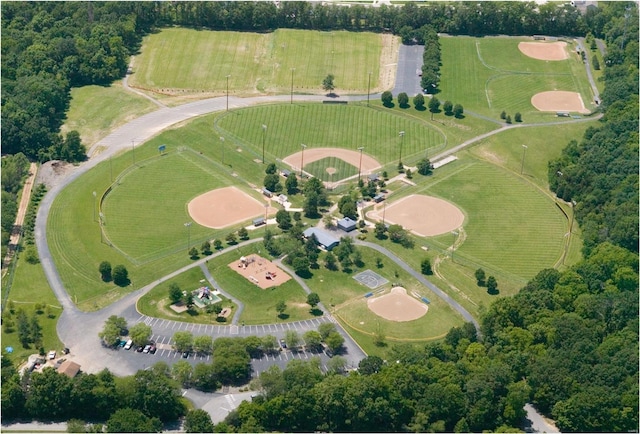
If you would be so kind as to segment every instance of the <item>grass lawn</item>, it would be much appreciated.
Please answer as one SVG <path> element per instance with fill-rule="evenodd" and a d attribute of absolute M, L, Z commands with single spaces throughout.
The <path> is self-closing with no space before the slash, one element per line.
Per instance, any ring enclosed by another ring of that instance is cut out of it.
<path fill-rule="evenodd" d="M 167 28 L 145 38 L 140 55 L 135 58 L 134 73 L 131 77 L 131 84 L 137 87 L 169 95 L 208 93 L 213 94 L 225 93 L 228 88 L 231 95 L 257 93 L 290 92 L 292 83 L 294 92 L 312 93 L 322 91 L 321 81 L 330 73 L 335 75 L 336 92 L 365 92 L 368 85 L 368 73 L 371 72 L 371 86 L 374 90 L 378 85 L 382 44 L 382 35 L 364 32 L 359 33 L 342 31 L 326 32 L 286 29 L 279 29 L 270 33 L 259 33 L 199 30 L 180 28 Z"/>
<path fill-rule="evenodd" d="M 240 320 L 246 324 L 266 324 L 284 321 L 295 321 L 314 317 L 309 311 L 309 306 L 306 302 L 306 294 L 294 279 L 292 279 L 279 286 L 262 290 L 227 265 L 241 256 L 247 256 L 251 254 L 260 254 L 261 249 L 265 250 L 260 242 L 242 248 L 209 261 L 208 267 L 213 277 L 222 288 L 240 301 L 245 304 Z M 287 308 L 283 316 L 279 318 L 275 308 L 276 304 L 281 300 L 285 301 Z M 262 255 L 267 255 L 263 251 Z"/>
<path fill-rule="evenodd" d="M 115 83 L 110 86 L 98 86 L 94 85 L 71 89 L 71 100 L 65 123 L 61 129 L 64 132 L 75 130 L 79 132 L 83 143 L 88 148 L 107 135 L 116 128 L 142 115 L 157 109 L 157 106 L 147 99 L 124 90 L 120 83 Z"/>
<path fill-rule="evenodd" d="M 208 282 L 201 282 L 205 277 L 200 268 L 196 267 L 158 285 L 138 300 L 137 307 L 140 312 L 151 317 L 162 318 L 170 320 L 194 323 L 212 324 L 226 324 L 223 322 L 217 322 L 215 314 L 208 314 L 204 309 L 194 308 L 192 312 L 177 313 L 170 308 L 169 289 L 170 285 L 174 283 L 178 285 L 183 291 L 191 291 L 203 286 L 210 286 Z M 231 312 L 226 323 L 230 324 L 231 319 L 237 310 L 237 306 L 227 298 L 220 294 L 219 297 L 223 299 L 219 304 L 224 308 L 231 308 Z"/>
<path fill-rule="evenodd" d="M 28 348 L 23 348 L 19 341 L 16 318 L 18 311 L 22 309 L 26 313 L 29 320 L 35 315 L 42 330 L 43 337 L 42 341 L 45 352 L 54 349 L 60 352 L 63 348 L 63 343 L 59 340 L 56 330 L 57 321 L 61 313 L 62 309 L 50 288 L 40 264 L 29 264 L 22 258 L 18 258 L 13 282 L 5 310 L 2 315 L 3 323 L 1 338 L 2 342 L 2 348 L 13 347 L 14 351 L 7 355 L 17 366 L 28 358 L 30 354 L 38 353 L 39 349 L 32 345 Z M 41 313 L 35 313 L 35 303 L 47 305 Z M 13 332 L 7 334 L 7 323 L 14 323 Z"/>

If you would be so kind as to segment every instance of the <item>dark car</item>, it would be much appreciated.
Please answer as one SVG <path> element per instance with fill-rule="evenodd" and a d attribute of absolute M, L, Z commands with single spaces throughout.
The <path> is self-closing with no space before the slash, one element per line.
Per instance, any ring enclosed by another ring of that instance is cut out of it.
<path fill-rule="evenodd" d="M 151 354 L 155 354 L 155 353 L 157 349 L 157 348 L 155 344 L 151 344 L 150 347 L 149 351 Z"/>
<path fill-rule="evenodd" d="M 280 339 L 279 341 L 280 345 L 283 349 L 286 349 L 287 347 L 286 343 L 284 339 Z"/>
<path fill-rule="evenodd" d="M 143 352 L 144 348 L 144 346 L 138 346 L 136 349 L 137 352 Z"/>
<path fill-rule="evenodd" d="M 189 353 L 190 352 L 186 351 L 182 353 L 182 358 L 187 358 L 189 357 Z"/>

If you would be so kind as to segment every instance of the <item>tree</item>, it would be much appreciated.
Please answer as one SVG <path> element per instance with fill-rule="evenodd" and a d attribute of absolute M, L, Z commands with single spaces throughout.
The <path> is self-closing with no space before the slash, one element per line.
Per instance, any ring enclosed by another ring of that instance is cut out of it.
<path fill-rule="evenodd" d="M 327 345 L 334 353 L 338 353 L 341 349 L 344 342 L 344 337 L 336 331 L 337 332 L 332 332 L 327 335 L 324 339 L 324 341 Z"/>
<path fill-rule="evenodd" d="M 516 112 L 514 116 L 515 123 L 516 122 L 522 122 L 522 116 L 520 112 Z"/>
<path fill-rule="evenodd" d="M 277 167 L 275 163 L 270 163 L 266 166 L 265 170 L 265 174 L 269 175 L 273 174 L 277 174 Z"/>
<path fill-rule="evenodd" d="M 421 270 L 422 274 L 427 275 L 429 275 L 433 274 L 431 263 L 429 258 L 424 258 L 421 262 Z"/>
<path fill-rule="evenodd" d="M 337 330 L 335 324 L 331 323 L 324 323 L 319 325 L 317 329 L 321 336 L 322 340 L 324 340 L 332 333 L 337 332 Z"/>
<path fill-rule="evenodd" d="M 383 360 L 379 356 L 371 355 L 373 356 L 368 356 L 363 359 L 359 362 L 358 368 L 358 372 L 363 375 L 371 375 L 379 372 L 383 364 Z"/>
<path fill-rule="evenodd" d="M 278 314 L 279 317 L 282 317 L 287 307 L 285 301 L 283 300 L 281 300 L 276 303 L 275 309 Z"/>
<path fill-rule="evenodd" d="M 297 348 L 300 344 L 300 337 L 296 330 L 287 330 L 285 333 L 285 341 L 288 347 L 291 349 Z"/>
<path fill-rule="evenodd" d="M 208 335 L 199 335 L 194 338 L 194 343 L 193 348 L 196 353 L 201 354 L 211 354 L 213 347 L 213 338 Z"/>
<path fill-rule="evenodd" d="M 206 256 L 211 255 L 212 251 L 211 250 L 211 243 L 207 240 L 202 243 L 201 247 L 200 251 L 201 249 L 202 254 Z"/>
<path fill-rule="evenodd" d="M 175 350 L 179 352 L 189 352 L 192 350 L 194 341 L 192 333 L 188 331 L 179 331 L 174 333 L 173 337 L 174 343 L 173 345 Z"/>
<path fill-rule="evenodd" d="M 387 226 L 381 221 L 377 222 L 374 227 L 374 234 L 377 239 L 381 239 L 381 240 L 386 238 Z"/>
<path fill-rule="evenodd" d="M 334 81 L 334 77 L 332 74 L 328 74 L 323 80 L 322 82 L 322 86 L 325 91 L 329 92 L 329 94 L 333 94 L 333 90 L 335 89 Z"/>
<path fill-rule="evenodd" d="M 306 194 L 305 200 L 303 206 L 303 211 L 306 217 L 315 218 L 319 216 L 318 209 L 318 195 L 314 192 L 310 192 L 312 193 Z"/>
<path fill-rule="evenodd" d="M 413 99 L 413 103 L 415 108 L 418 110 L 423 110 L 424 108 L 425 101 L 424 96 L 420 93 L 418 93 Z"/>
<path fill-rule="evenodd" d="M 194 410 L 190 410 L 187 414 L 185 418 L 184 428 L 187 433 L 213 433 L 214 427 L 211 417 L 205 410 L 199 409 Z"/>
<path fill-rule="evenodd" d="M 429 159 L 427 158 L 423 158 L 417 163 L 417 167 L 418 173 L 425 176 L 430 175 L 433 171 L 433 167 Z"/>
<path fill-rule="evenodd" d="M 189 255 L 192 260 L 198 259 L 198 251 L 196 247 L 191 247 L 191 249 L 189 249 Z"/>
<path fill-rule="evenodd" d="M 592 59 L 592 62 L 594 70 L 600 70 L 600 63 L 598 58 L 595 54 Z"/>
<path fill-rule="evenodd" d="M 482 268 L 480 268 L 475 271 L 475 276 L 477 283 L 478 286 L 484 286 L 485 284 L 486 273 L 485 272 Z"/>
<path fill-rule="evenodd" d="M 118 410 L 117 410 L 112 414 L 107 422 L 106 427 L 107 432 L 112 433 L 122 433 L 126 432 L 137 433 L 160 432 L 162 431 L 162 422 L 157 418 L 149 418 L 141 410 L 130 408 L 123 408 Z"/>
<path fill-rule="evenodd" d="M 29 321 L 27 316 L 25 312 L 20 308 L 17 315 L 17 324 L 18 334 L 19 340 L 24 348 L 28 348 L 31 341 L 30 334 L 30 330 Z"/>
<path fill-rule="evenodd" d="M 334 357 L 327 361 L 327 369 L 328 373 L 339 374 L 344 373 L 347 365 L 347 360 L 343 357 L 338 355 Z"/>
<path fill-rule="evenodd" d="M 309 304 L 312 310 L 316 308 L 316 307 L 320 302 L 320 298 L 318 294 L 314 292 L 311 293 L 307 295 L 307 304 Z"/>
<path fill-rule="evenodd" d="M 65 416 L 69 414 L 71 398 L 72 383 L 70 378 L 63 374 L 59 374 L 55 369 L 47 367 L 41 372 L 32 373 L 30 377 L 29 388 L 25 404 L 25 408 L 32 417 L 43 420 L 57 419 Z"/>
<path fill-rule="evenodd" d="M 292 266 L 296 274 L 303 276 L 308 275 L 309 271 L 310 262 L 307 256 L 296 256 L 292 262 Z"/>
<path fill-rule="evenodd" d="M 305 342 L 305 346 L 311 351 L 318 351 L 322 347 L 321 343 L 322 341 L 322 337 L 319 332 L 314 330 L 310 330 L 304 333 L 303 338 Z"/>
<path fill-rule="evenodd" d="M 507 115 L 506 111 L 503 110 L 500 115 L 500 119 L 505 120 Z"/>
<path fill-rule="evenodd" d="M 152 334 L 152 328 L 146 324 L 142 323 L 137 323 L 129 329 L 129 334 L 134 344 L 139 346 L 147 344 Z"/>
<path fill-rule="evenodd" d="M 510 115 L 507 115 L 505 121 L 507 124 L 511 124 L 512 123 L 512 119 Z"/>
<path fill-rule="evenodd" d="M 443 103 L 443 110 L 447 115 L 451 115 L 453 111 L 453 104 L 451 101 L 447 100 Z"/>
<path fill-rule="evenodd" d="M 437 97 L 433 96 L 430 100 L 428 104 L 429 111 L 432 113 L 437 113 L 439 112 L 440 102 Z"/>
<path fill-rule="evenodd" d="M 462 105 L 460 104 L 456 104 L 454 107 L 453 112 L 455 117 L 458 118 L 462 118 L 464 113 L 464 109 Z"/>
<path fill-rule="evenodd" d="M 275 174 L 267 174 L 264 178 L 263 184 L 265 188 L 272 192 L 278 192 L 282 190 L 282 186 L 280 183 L 280 179 L 279 175 Z"/>
<path fill-rule="evenodd" d="M 398 103 L 401 108 L 405 108 L 409 106 L 408 105 L 409 100 L 408 95 L 404 92 L 400 92 L 397 97 Z"/>
<path fill-rule="evenodd" d="M 496 280 L 495 277 L 490 275 L 487 279 L 486 284 L 487 289 L 488 293 L 493 294 L 497 293 L 497 289 L 498 285 Z"/>
<path fill-rule="evenodd" d="M 393 96 L 391 92 L 389 91 L 384 91 L 381 96 L 381 100 L 383 104 L 385 107 L 389 107 L 393 106 Z"/>
<path fill-rule="evenodd" d="M 237 243 L 237 239 L 235 234 L 232 232 L 227 235 L 225 239 L 226 239 L 227 244 L 232 245 L 236 244 Z"/>
<path fill-rule="evenodd" d="M 183 387 L 189 387 L 192 379 L 193 371 L 193 367 L 188 361 L 184 360 L 179 360 L 171 366 L 171 374 L 174 379 Z"/>
<path fill-rule="evenodd" d="M 214 249 L 219 250 L 221 250 L 223 248 L 222 243 L 223 242 L 219 239 L 215 239 L 213 243 Z"/>
<path fill-rule="evenodd" d="M 277 211 L 276 216 L 275 218 L 279 228 L 285 231 L 291 228 L 292 225 L 290 213 L 284 209 L 281 209 Z"/>
<path fill-rule="evenodd" d="M 112 278 L 112 268 L 110 262 L 106 261 L 102 261 L 99 266 L 99 271 L 101 275 L 101 279 L 105 282 L 109 282 Z"/>
<path fill-rule="evenodd" d="M 112 274 L 113 278 L 113 282 L 117 285 L 123 287 L 129 285 L 130 281 L 128 275 L 128 271 L 124 265 L 117 265 L 113 268 L 113 272 Z"/>
<path fill-rule="evenodd" d="M 128 327 L 125 318 L 112 315 L 105 322 L 103 329 L 99 334 L 99 337 L 104 341 L 106 345 L 116 345 L 119 341 L 120 336 L 127 332 Z"/>
<path fill-rule="evenodd" d="M 328 252 L 325 257 L 325 262 L 324 260 L 325 266 L 326 268 L 334 272 L 337 268 L 337 263 L 335 255 L 331 252 Z"/>
<path fill-rule="evenodd" d="M 292 195 L 296 194 L 298 191 L 298 182 L 297 177 L 295 174 L 291 173 L 287 178 L 285 182 L 285 186 L 287 193 L 287 194 Z"/>

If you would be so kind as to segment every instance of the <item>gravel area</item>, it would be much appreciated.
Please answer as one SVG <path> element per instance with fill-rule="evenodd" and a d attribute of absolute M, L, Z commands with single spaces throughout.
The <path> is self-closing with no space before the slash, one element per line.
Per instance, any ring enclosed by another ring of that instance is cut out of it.
<path fill-rule="evenodd" d="M 51 190 L 55 186 L 70 173 L 74 171 L 78 167 L 70 163 L 58 160 L 53 160 L 42 164 L 37 173 L 35 185 L 40 184 L 45 184 L 48 190 Z"/>

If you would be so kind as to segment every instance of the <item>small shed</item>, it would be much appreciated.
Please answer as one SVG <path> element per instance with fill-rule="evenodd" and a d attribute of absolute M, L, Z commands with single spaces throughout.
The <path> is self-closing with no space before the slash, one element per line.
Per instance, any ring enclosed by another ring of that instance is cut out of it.
<path fill-rule="evenodd" d="M 253 220 L 253 225 L 256 227 L 260 226 L 266 223 L 264 218 L 262 217 L 261 217 Z"/>
<path fill-rule="evenodd" d="M 321 229 L 315 227 L 311 227 L 304 231 L 303 234 L 306 239 L 314 235 L 323 249 L 330 251 L 339 244 L 339 240 L 327 232 Z"/>
<path fill-rule="evenodd" d="M 71 378 L 73 378 L 79 373 L 80 369 L 80 365 L 70 360 L 67 360 L 61 364 L 57 371 L 58 373 L 66 375 Z"/>
<path fill-rule="evenodd" d="M 350 218 L 348 217 L 343 217 L 345 218 L 339 220 L 337 223 L 338 228 L 346 232 L 348 232 L 352 231 L 356 229 L 356 222 Z"/>
<path fill-rule="evenodd" d="M 382 202 L 385 198 L 385 195 L 380 193 L 378 194 L 376 194 L 373 198 L 374 202 L 378 203 Z"/>
<path fill-rule="evenodd" d="M 289 170 L 285 169 L 284 168 L 281 172 L 281 175 L 286 178 L 287 177 L 292 173 Z"/>
<path fill-rule="evenodd" d="M 282 206 L 283 205 L 288 201 L 288 197 L 286 195 L 282 194 L 280 194 L 277 198 L 278 204 L 279 202 Z"/>
<path fill-rule="evenodd" d="M 368 179 L 369 181 L 378 182 L 379 180 L 379 174 L 375 173 L 376 174 L 370 174 L 368 175 Z"/>
<path fill-rule="evenodd" d="M 267 197 L 272 197 L 273 195 L 273 193 L 269 190 L 267 188 L 263 188 L 262 190 L 262 194 Z"/>

